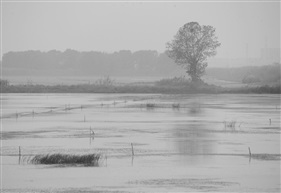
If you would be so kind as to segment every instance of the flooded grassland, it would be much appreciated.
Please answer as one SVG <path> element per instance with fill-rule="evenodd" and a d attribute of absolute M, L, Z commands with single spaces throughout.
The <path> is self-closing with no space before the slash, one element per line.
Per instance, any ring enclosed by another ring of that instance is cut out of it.
<path fill-rule="evenodd" d="M 211 95 L 165 95 L 131 94 L 3 94 L 1 98 L 2 107 L 1 124 L 1 186 L 3 192 L 77 192 L 108 191 L 137 192 L 141 191 L 154 192 L 203 192 L 207 191 L 222 192 L 280 192 L 280 95 L 233 95 L 229 94 Z M 28 161 L 38 154 L 53 154 L 51 153 L 72 154 L 78 155 L 94 153 L 101 155 L 98 166 L 91 167 L 80 165 L 49 165 L 33 164 Z"/>

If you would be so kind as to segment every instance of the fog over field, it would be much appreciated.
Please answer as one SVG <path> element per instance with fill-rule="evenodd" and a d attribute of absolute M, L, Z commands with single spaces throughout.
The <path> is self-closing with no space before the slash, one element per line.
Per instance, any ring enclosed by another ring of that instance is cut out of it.
<path fill-rule="evenodd" d="M 144 0 L 138 1 L 58 0 L 1 0 L 0 50 L 1 60 L 0 96 L 1 112 L 0 192 L 32 192 L 84 193 L 93 192 L 280 192 L 280 167 L 281 163 L 280 142 L 281 127 L 280 118 L 281 85 L 280 38 L 280 0 L 264 1 L 260 0 L 248 1 L 231 0 L 221 1 L 206 0 L 160 1 Z"/>
<path fill-rule="evenodd" d="M 3 60 L 2 71 L 3 79 L 8 79 L 11 84 L 44 84 L 48 85 L 63 84 L 82 84 L 95 82 L 97 79 L 109 76 L 117 83 L 150 82 L 156 81 L 165 78 L 182 77 L 180 76 L 188 77 L 184 70 L 165 54 L 150 50 L 144 50 L 133 52 L 129 50 L 124 50 L 112 53 L 106 53 L 90 51 L 88 52 L 80 52 L 69 49 L 63 52 L 55 50 L 46 52 L 34 51 L 12 52 L 4 54 Z M 246 80 L 253 77 L 257 82 L 264 84 L 276 84 L 280 83 L 280 63 L 270 63 L 261 59 L 256 59 L 256 65 L 251 65 L 253 61 L 249 62 L 246 60 L 233 60 L 237 63 L 237 67 L 230 67 L 223 62 L 229 62 L 226 60 L 213 59 L 209 64 L 203 77 L 206 83 L 221 85 L 221 81 L 226 81 L 240 83 L 249 83 Z M 215 64 L 222 64 L 221 66 Z"/>
<path fill-rule="evenodd" d="M 12 51 L 38 50 L 43 51 L 56 50 L 63 51 L 67 49 L 71 49 L 79 51 L 98 51 L 111 53 L 122 50 L 130 50 L 133 52 L 141 50 L 155 50 L 162 54 L 166 48 L 165 43 L 170 41 L 180 27 L 187 22 L 195 21 L 202 25 L 210 25 L 215 27 L 217 35 L 222 44 L 216 57 L 221 58 L 261 58 L 261 49 L 268 48 L 280 48 L 280 7 L 278 1 L 269 3 L 256 1 L 254 2 L 205 2 L 152 2 L 148 3 L 142 2 L 121 2 L 117 3 L 83 2 L 52 2 L 48 3 L 48 0 L 41 3 L 37 0 L 32 0 L 35 2 L 29 3 L 11 3 L 5 0 L 2 4 L 2 34 L 3 36 L 2 49 L 2 54 Z"/>
<path fill-rule="evenodd" d="M 170 41 L 183 24 L 195 21 L 202 25 L 209 25 L 214 27 L 221 46 L 217 48 L 217 55 L 208 58 L 207 77 L 209 68 L 233 68 L 247 66 L 258 66 L 271 65 L 275 63 L 280 63 L 280 7 L 278 2 L 264 2 L 260 1 L 250 2 L 192 2 L 117 2 L 76 2 L 72 1 L 60 2 L 52 2 L 35 0 L 30 2 L 20 1 L 15 2 L 3 1 L 2 6 L 2 75 L 4 79 L 10 79 L 12 83 L 16 83 L 29 81 L 42 83 L 36 76 L 53 77 L 68 76 L 73 77 L 90 76 L 109 76 L 122 81 L 119 77 L 153 77 L 166 78 L 185 75 L 185 71 L 166 55 L 166 43 Z M 243 77 L 231 78 L 227 81 L 242 81 L 245 75 L 252 74 L 246 70 Z M 58 84 L 67 82 L 58 79 Z M 210 73 L 211 76 L 219 73 Z M 48 81 L 43 82 L 47 85 Z"/>

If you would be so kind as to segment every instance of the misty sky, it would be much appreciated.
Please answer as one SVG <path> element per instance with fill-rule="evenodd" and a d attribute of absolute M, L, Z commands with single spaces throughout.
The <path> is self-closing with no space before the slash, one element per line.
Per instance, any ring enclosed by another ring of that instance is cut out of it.
<path fill-rule="evenodd" d="M 10 2 L 6 1 L 2 3 L 2 43 L 3 53 L 10 51 L 36 50 L 47 51 L 54 49 L 63 51 L 66 49 L 74 49 L 80 51 L 99 51 L 112 52 L 122 50 L 156 50 L 160 52 L 164 52 L 166 42 L 170 41 L 176 33 L 180 27 L 189 22 L 196 21 L 201 25 L 211 25 L 216 28 L 217 35 L 222 45 L 218 50 L 217 57 L 245 57 L 248 49 L 248 57 L 260 57 L 260 49 L 266 47 L 280 48 L 280 2 L 273 2 L 269 3 L 263 2 L 243 2 L 237 3 L 230 2 L 226 3 L 218 2 L 187 2 L 183 3 L 161 2 L 135 2 L 131 3 L 121 2 L 23 2 Z"/>

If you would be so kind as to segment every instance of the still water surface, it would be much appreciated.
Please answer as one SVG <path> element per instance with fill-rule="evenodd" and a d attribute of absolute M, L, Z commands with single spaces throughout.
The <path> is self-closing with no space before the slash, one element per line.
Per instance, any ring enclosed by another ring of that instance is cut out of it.
<path fill-rule="evenodd" d="M 280 95 L 162 95 L 118 94 L 3 94 L 1 98 L 2 106 L 2 123 L 1 140 L 2 146 L 1 159 L 2 189 L 6 192 L 72 192 L 115 191 L 134 192 L 138 191 L 159 192 L 203 192 L 207 191 L 224 192 L 280 192 Z M 103 157 L 99 167 L 33 165 L 27 161 L 33 154 L 68 153 L 74 154 L 91 153 L 101 153 Z M 22 155 L 20 161 L 18 155 L 20 145 Z M 135 153 L 132 157 L 132 142 Z M 252 157 L 248 156 L 250 147 Z M 96 135 L 90 134 L 92 129 Z"/>

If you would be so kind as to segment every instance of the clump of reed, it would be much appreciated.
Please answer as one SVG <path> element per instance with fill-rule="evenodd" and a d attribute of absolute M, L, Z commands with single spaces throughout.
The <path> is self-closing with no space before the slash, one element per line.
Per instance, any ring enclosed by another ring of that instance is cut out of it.
<path fill-rule="evenodd" d="M 57 153 L 55 154 L 35 155 L 30 161 L 31 163 L 36 164 L 44 164 L 48 165 L 53 164 L 57 164 L 78 165 L 95 166 L 99 166 L 99 161 L 101 157 L 101 155 L 99 154 L 89 154 L 83 155 L 63 154 Z"/>
<path fill-rule="evenodd" d="M 156 106 L 156 104 L 152 103 L 147 103 L 146 106 L 148 108 L 155 108 Z"/>
<path fill-rule="evenodd" d="M 99 86 L 103 86 L 107 87 L 112 86 L 115 84 L 115 80 L 112 79 L 108 76 L 101 78 L 95 81 L 95 85 Z"/>
<path fill-rule="evenodd" d="M 172 108 L 175 108 L 176 109 L 180 108 L 180 104 L 178 103 L 174 103 L 173 105 L 172 103 Z"/>
<path fill-rule="evenodd" d="M 155 82 L 155 86 L 167 86 L 171 87 L 180 86 L 186 86 L 190 84 L 191 82 L 191 81 L 183 76 L 179 77 L 176 77 L 172 78 L 162 79 L 158 81 Z"/>
<path fill-rule="evenodd" d="M 228 121 L 230 122 L 225 121 L 224 124 L 225 128 L 230 128 L 235 129 L 236 123 L 236 121 Z"/>

